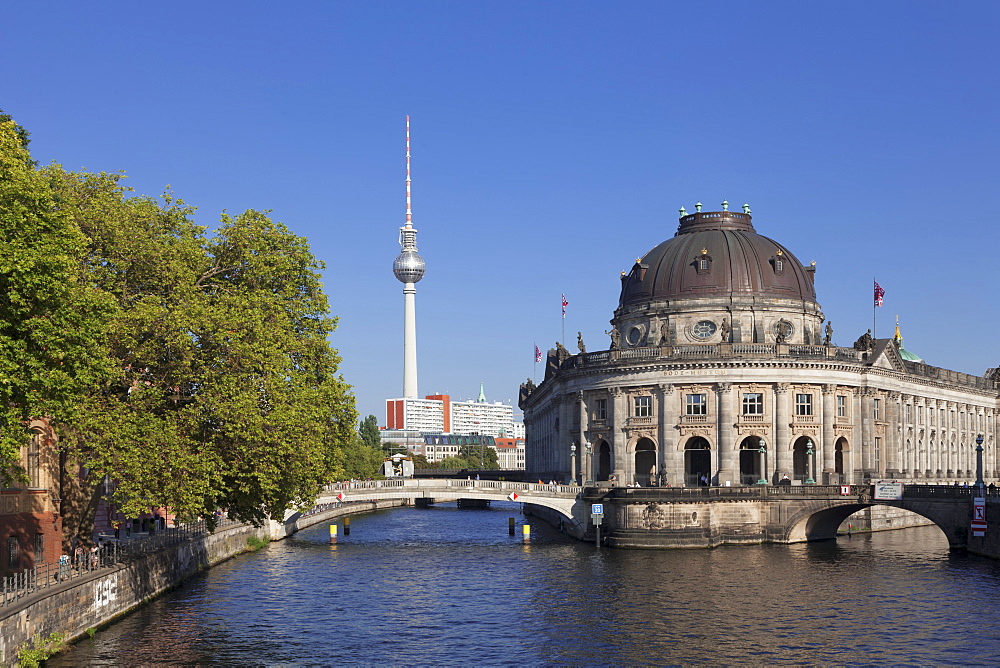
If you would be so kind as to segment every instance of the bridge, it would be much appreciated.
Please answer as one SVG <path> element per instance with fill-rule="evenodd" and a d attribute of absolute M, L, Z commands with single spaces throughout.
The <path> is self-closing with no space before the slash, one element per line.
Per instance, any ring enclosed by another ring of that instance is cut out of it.
<path fill-rule="evenodd" d="M 931 485 L 904 485 L 902 498 L 889 500 L 874 499 L 874 485 L 834 485 L 707 487 L 687 488 L 604 488 L 505 481 L 446 479 L 389 479 L 385 480 L 333 483 L 326 487 L 317 502 L 395 499 L 451 501 L 468 499 L 486 501 L 515 501 L 531 505 L 525 509 L 554 523 L 560 523 L 568 534 L 580 539 L 591 539 L 596 532 L 590 516 L 591 504 L 600 503 L 606 507 L 602 527 L 608 545 L 622 547 L 711 547 L 722 544 L 790 543 L 834 539 L 841 524 L 850 514 L 875 505 L 895 506 L 921 515 L 936 524 L 944 533 L 952 550 L 967 548 L 975 488 Z M 1000 502 L 996 491 L 989 490 L 990 502 Z"/>

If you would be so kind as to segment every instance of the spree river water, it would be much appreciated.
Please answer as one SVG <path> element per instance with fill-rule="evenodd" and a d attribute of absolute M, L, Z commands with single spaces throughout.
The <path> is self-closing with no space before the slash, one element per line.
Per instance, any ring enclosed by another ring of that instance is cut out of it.
<path fill-rule="evenodd" d="M 51 666 L 180 664 L 215 665 L 317 665 L 356 664 L 434 665 L 783 664 L 1000 664 L 1000 624 L 995 613 L 1000 589 L 1000 564 L 989 559 L 949 554 L 943 534 L 935 526 L 851 537 L 825 543 L 660 551 L 602 550 L 574 541 L 536 520 L 529 545 L 507 535 L 507 518 L 518 514 L 515 504 L 496 504 L 488 510 L 468 510 L 445 505 L 427 509 L 399 509 L 352 517 L 352 534 L 329 546 L 327 524 L 219 565 L 50 660 Z"/>

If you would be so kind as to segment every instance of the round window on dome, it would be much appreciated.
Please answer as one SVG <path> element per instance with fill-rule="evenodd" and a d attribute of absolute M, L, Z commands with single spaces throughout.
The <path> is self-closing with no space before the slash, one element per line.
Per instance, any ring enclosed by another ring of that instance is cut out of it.
<path fill-rule="evenodd" d="M 626 335 L 626 340 L 629 346 L 637 346 L 641 343 L 645 333 L 645 327 L 642 325 L 633 325 L 628 331 Z"/>
<path fill-rule="evenodd" d="M 776 341 L 780 343 L 787 342 L 792 336 L 794 332 L 794 328 L 792 324 L 786 320 L 781 320 L 774 324 L 774 332 Z"/>
<path fill-rule="evenodd" d="M 714 335 L 717 328 L 714 322 L 705 320 L 703 320 L 695 324 L 692 331 L 695 337 L 702 339 L 707 339 Z"/>

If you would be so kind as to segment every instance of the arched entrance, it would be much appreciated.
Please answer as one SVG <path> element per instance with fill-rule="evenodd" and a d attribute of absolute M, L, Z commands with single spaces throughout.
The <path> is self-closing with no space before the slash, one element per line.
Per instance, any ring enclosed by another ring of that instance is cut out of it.
<path fill-rule="evenodd" d="M 753 485 L 763 478 L 765 473 L 762 469 L 762 457 L 760 452 L 761 440 L 759 436 L 749 436 L 744 438 L 740 445 L 739 455 L 740 475 L 740 483 L 744 485 Z"/>
<path fill-rule="evenodd" d="M 684 463 L 685 467 L 685 486 L 697 486 L 706 484 L 711 480 L 712 474 L 710 443 L 704 438 L 699 436 L 690 438 L 685 445 Z"/>
<path fill-rule="evenodd" d="M 836 482 L 839 484 L 845 483 L 847 480 L 849 454 L 850 448 L 847 439 L 843 437 L 837 439 L 835 446 L 835 471 L 839 478 Z"/>
<path fill-rule="evenodd" d="M 655 478 L 656 470 L 656 456 L 655 445 L 651 439 L 642 436 L 637 442 L 635 446 L 634 463 L 634 473 L 635 481 L 644 487 L 650 486 Z"/>
<path fill-rule="evenodd" d="M 602 440 L 598 445 L 596 449 L 598 454 L 597 481 L 608 481 L 612 471 L 611 460 L 611 450 L 610 446 L 607 442 Z"/>
<path fill-rule="evenodd" d="M 815 480 L 815 475 L 813 468 L 815 461 L 815 448 L 811 438 L 802 436 L 795 441 L 793 447 L 793 480 L 805 481 L 811 479 Z M 811 449 L 812 455 L 808 454 Z"/>

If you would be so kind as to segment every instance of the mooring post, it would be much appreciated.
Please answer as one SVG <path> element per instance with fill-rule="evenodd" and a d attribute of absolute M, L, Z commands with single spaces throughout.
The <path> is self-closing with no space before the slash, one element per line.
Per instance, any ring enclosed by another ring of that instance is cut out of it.
<path fill-rule="evenodd" d="M 337 525 L 332 523 L 329 527 L 329 540 L 330 544 L 335 544 L 337 541 Z"/>
<path fill-rule="evenodd" d="M 509 517 L 508 522 L 509 536 L 515 536 L 515 517 Z"/>
<path fill-rule="evenodd" d="M 522 541 L 525 543 L 530 543 L 530 525 L 524 524 L 522 527 Z"/>
<path fill-rule="evenodd" d="M 344 521 L 344 535 L 349 537 L 350 533 L 350 518 L 345 516 Z"/>

